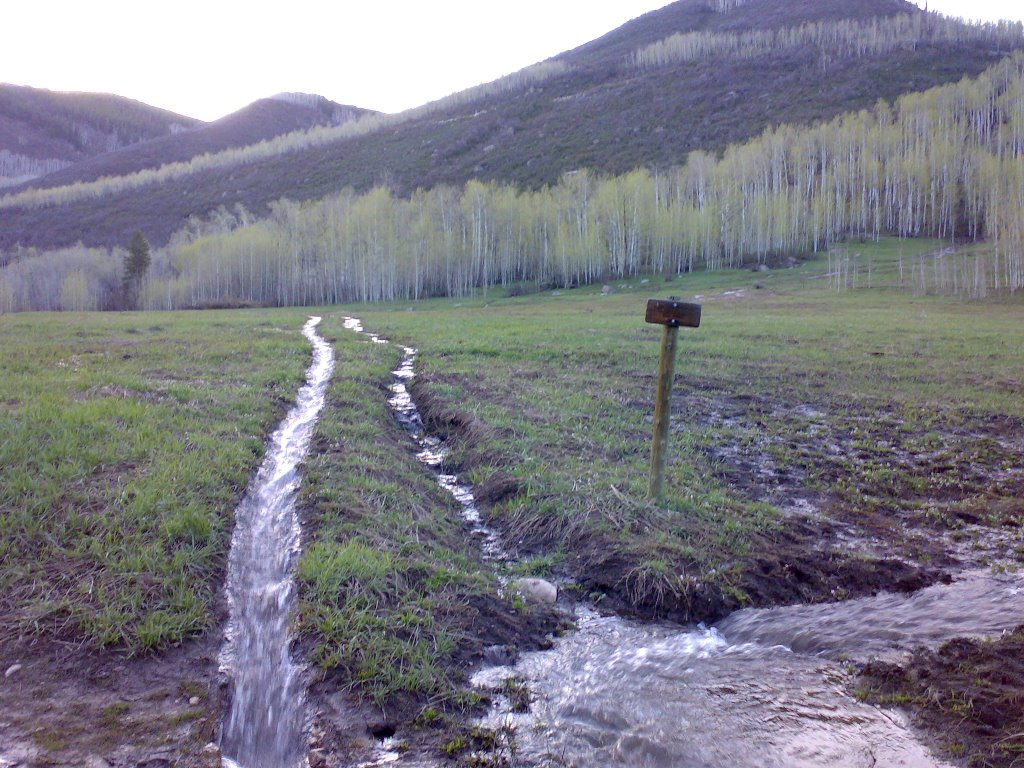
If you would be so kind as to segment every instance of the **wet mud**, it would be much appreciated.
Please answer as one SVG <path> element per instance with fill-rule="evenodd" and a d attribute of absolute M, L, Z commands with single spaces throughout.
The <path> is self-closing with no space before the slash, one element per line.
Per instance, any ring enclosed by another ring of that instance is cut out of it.
<path fill-rule="evenodd" d="M 219 768 L 221 756 L 214 742 L 225 702 L 220 683 L 217 658 L 221 637 L 217 631 L 155 657 L 128 659 L 114 652 L 102 652 L 39 637 L 4 639 L 0 647 L 4 676 L 0 678 L 0 764 L 4 768 L 42 768 L 74 766 L 85 768 Z"/>
<path fill-rule="evenodd" d="M 972 638 L 957 638 L 936 649 L 920 649 L 909 661 L 899 662 L 876 661 L 863 666 L 857 680 L 857 695 L 867 701 L 911 711 L 914 724 L 928 733 L 935 746 L 968 765 L 990 768 L 1010 768 L 1024 763 L 1024 625 L 989 641 Z"/>

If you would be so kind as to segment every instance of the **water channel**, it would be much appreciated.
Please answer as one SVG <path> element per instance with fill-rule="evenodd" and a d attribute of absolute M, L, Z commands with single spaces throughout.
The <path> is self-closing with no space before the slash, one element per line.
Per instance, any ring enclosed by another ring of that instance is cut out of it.
<path fill-rule="evenodd" d="M 296 768 L 307 764 L 304 731 L 305 718 L 302 669 L 291 657 L 289 625 L 295 600 L 293 566 L 299 553 L 300 531 L 295 505 L 299 479 L 296 469 L 307 453 L 313 429 L 321 411 L 334 364 L 333 348 L 315 330 L 321 318 L 312 316 L 302 331 L 313 347 L 313 359 L 296 402 L 272 436 L 265 458 L 237 510 L 228 568 L 228 598 L 230 614 L 225 643 L 221 655 L 221 667 L 231 680 L 231 706 L 222 728 L 221 748 L 226 768 Z"/>

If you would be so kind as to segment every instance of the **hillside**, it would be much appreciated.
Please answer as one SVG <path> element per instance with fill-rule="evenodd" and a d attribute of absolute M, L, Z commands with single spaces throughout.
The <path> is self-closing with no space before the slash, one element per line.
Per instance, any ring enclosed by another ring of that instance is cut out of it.
<path fill-rule="evenodd" d="M 92 157 L 126 147 L 139 142 L 166 136 L 199 125 L 199 121 L 118 96 L 104 94 L 64 93 L 0 83 L 0 187 L 18 184 Z"/>
<path fill-rule="evenodd" d="M 317 199 L 348 186 L 360 191 L 384 182 L 397 194 L 479 178 L 537 188 L 554 183 L 567 171 L 585 167 L 606 173 L 622 173 L 638 166 L 662 168 L 682 163 L 693 149 L 717 152 L 774 124 L 814 122 L 978 73 L 1024 43 L 1018 30 L 968 30 L 922 12 L 904 0 L 747 0 L 682 0 L 644 16 L 595 41 L 549 61 L 544 71 L 462 94 L 325 139 L 290 144 L 279 153 L 217 158 L 168 178 L 142 178 L 96 188 L 69 188 L 48 199 L 0 202 L 5 209 L 0 248 L 23 246 L 51 247 L 78 242 L 105 247 L 124 242 L 131 230 L 142 228 L 155 244 L 163 243 L 188 217 L 239 204 L 260 215 L 282 196 L 295 200 Z M 642 50 L 681 33 L 689 33 L 703 53 L 650 66 L 637 63 Z M 759 34 L 758 46 L 747 47 L 748 36 Z"/>
<path fill-rule="evenodd" d="M 135 144 L 120 150 L 93 157 L 24 185 L 36 188 L 56 187 L 83 181 L 90 181 L 106 176 L 119 176 L 176 162 L 186 161 L 196 156 L 254 144 L 288 133 L 305 130 L 316 126 L 339 125 L 373 112 L 355 107 L 337 104 L 322 97 L 303 94 L 283 94 L 271 98 L 261 99 L 234 113 L 209 124 Z"/>

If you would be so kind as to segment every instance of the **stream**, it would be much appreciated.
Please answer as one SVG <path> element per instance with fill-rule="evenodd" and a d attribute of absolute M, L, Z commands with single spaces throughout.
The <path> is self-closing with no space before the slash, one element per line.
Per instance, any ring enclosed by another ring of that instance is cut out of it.
<path fill-rule="evenodd" d="M 325 401 L 325 395 L 335 361 L 332 348 L 315 330 L 321 318 L 312 316 L 302 331 L 313 347 L 313 359 L 296 402 L 272 436 L 264 460 L 238 508 L 228 564 L 228 599 L 230 616 L 220 663 L 232 684 L 231 706 L 222 728 L 221 747 L 226 768 L 295 768 L 306 765 L 304 686 L 300 667 L 291 657 L 289 624 L 295 600 L 293 566 L 299 553 L 300 531 L 295 505 L 299 480 L 296 468 L 307 453 L 313 429 Z"/>
<path fill-rule="evenodd" d="M 950 585 L 933 586 L 910 595 L 886 594 L 838 603 L 738 611 L 711 629 L 635 623 L 576 607 L 579 631 L 557 641 L 554 650 L 524 655 L 514 667 L 496 667 L 476 673 L 474 684 L 488 688 L 513 675 L 525 679 L 534 698 L 528 714 L 512 714 L 501 699 L 483 722 L 490 727 L 515 726 L 520 759 L 527 765 L 588 767 L 621 766 L 708 768 L 802 768 L 894 766 L 913 768 L 946 768 L 948 764 L 931 754 L 917 739 L 899 713 L 858 702 L 850 694 L 851 671 L 846 661 L 898 657 L 913 645 L 935 646 L 957 635 L 991 636 L 1019 625 L 1024 614 L 1024 576 L 976 572 Z"/>
<path fill-rule="evenodd" d="M 955 636 L 995 636 L 1020 624 L 1024 615 L 1024 575 L 977 571 L 912 594 L 887 594 L 835 603 L 737 611 L 712 628 L 634 622 L 578 605 L 565 607 L 576 615 L 579 630 L 555 641 L 553 649 L 524 654 L 514 666 L 485 667 L 473 676 L 473 685 L 491 692 L 511 676 L 525 681 L 532 697 L 529 712 L 516 714 L 502 695 L 496 694 L 491 712 L 479 721 L 484 727 L 514 729 L 517 752 L 510 766 L 598 768 L 870 768 L 878 766 L 913 768 L 952 768 L 924 747 L 901 713 L 858 702 L 851 694 L 852 661 L 901 658 L 914 646 L 934 647 Z M 389 403 L 396 417 L 419 447 L 418 458 L 438 473 L 438 482 L 459 501 L 469 530 L 477 537 L 485 560 L 508 561 L 499 534 L 482 523 L 469 485 L 441 470 L 448 447 L 426 432 L 405 384 L 414 376 L 415 349 L 404 347 L 405 355 L 394 376 Z M 401 733 L 358 767 L 441 765 L 400 749 Z M 346 327 L 385 345 L 387 340 L 364 331 L 358 319 L 347 318 Z M 480 755 L 481 766 L 492 756 Z"/>

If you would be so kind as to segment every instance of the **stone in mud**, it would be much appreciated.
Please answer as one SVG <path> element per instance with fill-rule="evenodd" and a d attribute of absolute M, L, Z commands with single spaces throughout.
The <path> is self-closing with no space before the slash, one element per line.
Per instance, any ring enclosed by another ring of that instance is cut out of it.
<path fill-rule="evenodd" d="M 556 603 L 557 599 L 557 587 L 552 583 L 542 579 L 536 578 L 521 578 L 511 582 L 510 587 L 520 593 L 524 598 L 545 604 L 552 605 Z"/>
<path fill-rule="evenodd" d="M 492 645 L 483 649 L 482 654 L 482 659 L 485 665 L 490 666 L 505 666 L 514 663 L 517 654 L 515 646 L 509 645 Z"/>

